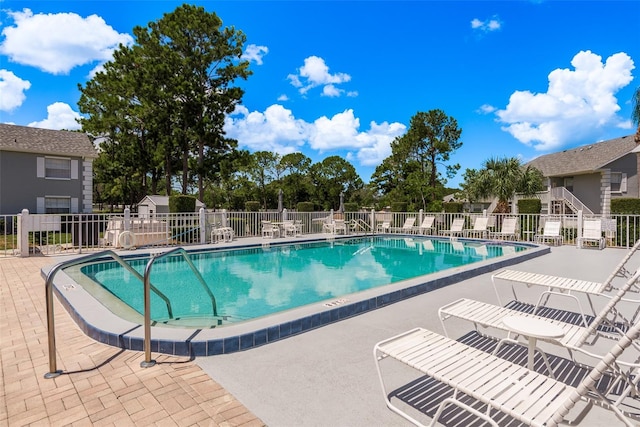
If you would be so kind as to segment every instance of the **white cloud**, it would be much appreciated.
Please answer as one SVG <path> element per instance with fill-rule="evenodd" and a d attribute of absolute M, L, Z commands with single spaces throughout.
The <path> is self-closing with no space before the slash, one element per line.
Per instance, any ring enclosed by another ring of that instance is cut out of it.
<path fill-rule="evenodd" d="M 291 74 L 287 77 L 293 86 L 298 88 L 299 92 L 304 95 L 311 89 L 319 86 L 323 86 L 323 95 L 332 97 L 339 96 L 344 91 L 335 87 L 335 85 L 345 83 L 351 81 L 351 76 L 345 73 L 339 73 L 331 74 L 323 58 L 315 56 L 310 56 L 304 60 L 304 65 L 298 69 L 298 74 Z"/>
<path fill-rule="evenodd" d="M 27 126 L 34 127 L 57 130 L 79 130 L 81 127 L 77 120 L 81 118 L 80 114 L 72 110 L 72 109 L 68 104 L 60 102 L 55 102 L 47 107 L 47 111 L 48 115 L 46 119 L 38 122 L 29 123 Z"/>
<path fill-rule="evenodd" d="M 9 112 L 22 105 L 26 97 L 24 92 L 31 87 L 31 83 L 18 77 L 12 72 L 4 69 L 0 69 L 0 111 L 4 111 Z"/>
<path fill-rule="evenodd" d="M 289 99 L 287 95 L 285 94 L 280 95 L 277 99 L 279 101 L 288 101 Z"/>
<path fill-rule="evenodd" d="M 502 24 L 498 17 L 494 15 L 494 17 L 485 21 L 475 18 L 471 22 L 471 29 L 478 30 L 484 32 L 489 32 L 496 31 L 500 29 Z"/>
<path fill-rule="evenodd" d="M 113 50 L 121 43 L 129 46 L 133 41 L 131 35 L 118 33 L 99 16 L 93 15 L 84 18 L 74 13 L 40 14 L 35 15 L 27 8 L 21 12 L 7 12 L 14 22 L 14 26 L 7 26 L 1 31 L 6 40 L 0 45 L 0 53 L 9 57 L 11 61 L 21 64 L 35 67 L 43 71 L 54 74 L 66 74 L 75 67 L 91 63 L 96 61 L 103 62 L 111 59 Z"/>
<path fill-rule="evenodd" d="M 556 149 L 571 141 L 580 140 L 599 128 L 609 125 L 618 126 L 626 126 L 616 114 L 620 109 L 614 94 L 633 80 L 631 72 L 635 67 L 631 58 L 625 53 L 618 53 L 609 57 L 603 65 L 601 57 L 589 51 L 581 51 L 570 61 L 575 70 L 563 69 L 556 69 L 548 75 L 549 85 L 546 93 L 535 94 L 528 91 L 517 91 L 512 94 L 506 109 L 495 112 L 499 121 L 506 124 L 502 128 L 524 144 L 532 146 L 537 150 L 544 151 Z"/>
<path fill-rule="evenodd" d="M 224 129 L 228 137 L 238 140 L 240 147 L 253 151 L 268 150 L 283 154 L 299 151 L 305 145 L 319 153 L 348 151 L 347 158 L 357 161 L 364 166 L 375 166 L 391 154 L 390 144 L 392 140 L 406 131 L 406 126 L 400 123 L 370 123 L 370 130 L 359 131 L 360 122 L 352 110 L 347 110 L 330 118 L 323 116 L 310 123 L 294 117 L 291 111 L 275 103 L 263 112 L 250 112 L 245 106 L 238 106 L 234 112 L 226 118 Z"/>
<path fill-rule="evenodd" d="M 264 113 L 255 111 L 251 113 L 245 106 L 238 106 L 233 113 L 226 118 L 224 129 L 228 137 L 238 140 L 240 145 L 252 151 L 259 151 L 263 150 L 276 152 L 280 154 L 285 154 L 297 151 L 299 146 L 303 144 L 307 134 L 309 125 L 302 120 L 294 118 L 291 111 L 278 104 L 268 106 Z"/>
<path fill-rule="evenodd" d="M 484 105 L 480 106 L 478 110 L 475 111 L 481 114 L 489 114 L 494 112 L 495 110 L 496 112 L 496 107 L 493 106 L 488 104 L 482 104 Z"/>
<path fill-rule="evenodd" d="M 268 47 L 264 46 L 260 46 L 253 44 L 249 44 L 240 58 L 250 61 L 253 61 L 260 65 L 264 64 L 262 58 L 269 52 Z"/>

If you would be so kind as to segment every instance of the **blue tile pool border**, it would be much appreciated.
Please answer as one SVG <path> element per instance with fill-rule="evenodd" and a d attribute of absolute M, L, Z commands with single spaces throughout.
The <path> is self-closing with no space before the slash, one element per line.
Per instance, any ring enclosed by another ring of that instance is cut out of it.
<path fill-rule="evenodd" d="M 461 241 L 469 241 L 494 244 L 513 244 L 530 248 L 510 256 L 504 256 L 468 265 L 464 270 L 447 273 L 448 270 L 419 277 L 410 281 L 420 280 L 401 289 L 383 291 L 391 285 L 377 287 L 381 294 L 331 307 L 324 307 L 321 311 L 275 324 L 246 329 L 252 323 L 264 324 L 267 319 L 242 323 L 243 332 L 233 332 L 235 325 L 211 329 L 185 328 L 164 328 L 153 325 L 151 336 L 151 352 L 194 357 L 233 353 L 261 346 L 293 336 L 410 298 L 549 253 L 550 247 L 518 242 L 502 242 L 459 239 Z M 102 343 L 123 349 L 143 351 L 143 325 L 124 321 L 109 311 L 98 301 L 86 292 L 79 297 L 84 300 L 77 307 L 70 294 L 64 292 L 64 286 L 56 276 L 53 289 L 59 300 L 75 322 L 86 335 Z M 104 316 L 98 320 L 88 321 L 84 310 L 97 310 L 96 304 L 105 311 Z M 229 247 L 222 249 L 210 248 L 187 251 L 193 253 L 215 250 L 232 250 L 262 246 L 254 244 Z M 123 258 L 137 258 L 150 255 L 147 253 L 140 253 Z M 292 244 L 291 242 L 273 243 L 272 246 Z M 212 333 L 220 333 L 221 337 L 206 337 Z M 297 243 L 319 241 L 317 240 L 297 240 Z M 51 267 L 41 270 L 44 277 Z M 164 329 L 163 333 L 159 334 L 159 329 Z M 154 335 L 163 335 L 154 339 Z M 72 280 L 67 276 L 67 283 Z"/>

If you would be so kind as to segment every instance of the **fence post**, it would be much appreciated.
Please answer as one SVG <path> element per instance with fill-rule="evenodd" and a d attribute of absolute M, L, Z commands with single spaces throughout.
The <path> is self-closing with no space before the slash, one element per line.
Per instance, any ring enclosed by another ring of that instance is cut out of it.
<path fill-rule="evenodd" d="M 29 209 L 23 209 L 20 215 L 17 216 L 17 241 L 18 249 L 20 257 L 29 257 L 29 225 L 31 221 L 29 217 Z"/>
<path fill-rule="evenodd" d="M 124 229 L 125 231 L 129 231 L 130 230 L 131 218 L 130 207 L 129 209 L 128 207 L 124 209 Z"/>
<path fill-rule="evenodd" d="M 578 210 L 577 217 L 577 227 L 576 246 L 580 248 L 579 241 L 582 236 L 583 211 L 582 210 Z"/>
<path fill-rule="evenodd" d="M 200 207 L 199 211 L 199 215 L 200 237 L 200 243 L 205 245 L 206 241 L 206 220 L 205 209 Z"/>
<path fill-rule="evenodd" d="M 422 224 L 424 211 L 422 210 L 424 209 L 420 209 L 419 212 L 418 222 L 418 226 L 420 226 Z"/>
<path fill-rule="evenodd" d="M 370 223 L 371 221 L 371 226 L 372 234 L 376 232 L 375 223 L 376 225 L 375 214 L 375 209 L 372 208 L 371 211 L 371 218 Z"/>

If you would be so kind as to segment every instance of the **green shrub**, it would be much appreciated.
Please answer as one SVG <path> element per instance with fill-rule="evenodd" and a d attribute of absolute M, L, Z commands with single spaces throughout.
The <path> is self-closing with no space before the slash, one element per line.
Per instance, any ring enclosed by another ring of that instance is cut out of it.
<path fill-rule="evenodd" d="M 185 213 L 189 212 L 192 213 L 196 211 L 196 199 L 194 196 L 186 195 L 173 195 L 169 197 L 169 212 L 174 213 Z"/>
<path fill-rule="evenodd" d="M 246 201 L 245 204 L 245 210 L 249 212 L 258 212 L 260 208 L 260 202 L 258 201 Z"/>
<path fill-rule="evenodd" d="M 390 206 L 391 208 L 391 212 L 407 212 L 408 203 L 406 202 L 392 202 Z"/>
<path fill-rule="evenodd" d="M 611 213 L 614 214 L 631 215 L 635 215 L 640 214 L 640 199 L 636 198 L 616 198 L 611 200 Z"/>
<path fill-rule="evenodd" d="M 357 212 L 359 209 L 359 207 L 358 203 L 350 202 L 346 202 L 348 203 L 344 203 L 344 208 L 345 212 Z"/>
<path fill-rule="evenodd" d="M 312 202 L 300 202 L 298 203 L 297 204 L 297 211 L 300 212 L 312 212 L 315 210 L 314 207 L 314 203 Z"/>
<path fill-rule="evenodd" d="M 519 199 L 518 202 L 518 212 L 521 214 L 540 214 L 542 208 L 542 204 L 540 199 Z"/>
<path fill-rule="evenodd" d="M 459 202 L 448 202 L 442 204 L 443 208 L 444 213 L 462 213 L 463 211 L 463 203 Z"/>
<path fill-rule="evenodd" d="M 434 200 L 427 205 L 427 212 L 441 212 L 443 209 L 443 202 L 440 200 Z"/>

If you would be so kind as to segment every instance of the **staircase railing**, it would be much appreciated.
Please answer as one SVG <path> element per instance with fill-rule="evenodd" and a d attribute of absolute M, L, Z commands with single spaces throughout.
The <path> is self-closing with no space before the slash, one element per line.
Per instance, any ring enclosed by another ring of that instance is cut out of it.
<path fill-rule="evenodd" d="M 593 215 L 593 211 L 585 205 L 572 193 L 564 187 L 553 187 L 551 191 L 552 200 L 563 200 L 567 202 L 576 212 L 582 210 L 586 214 Z"/>

